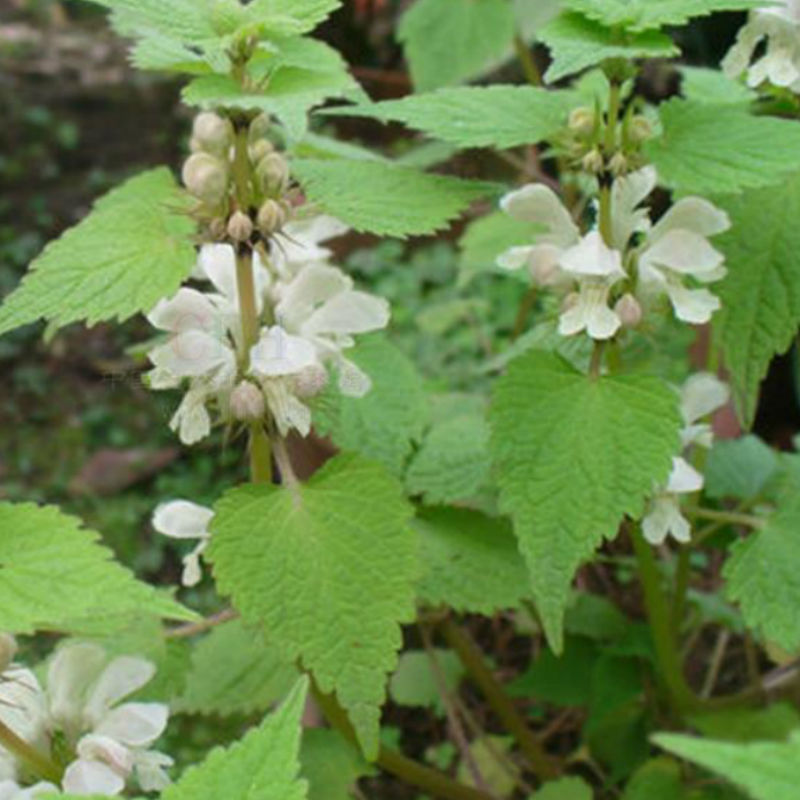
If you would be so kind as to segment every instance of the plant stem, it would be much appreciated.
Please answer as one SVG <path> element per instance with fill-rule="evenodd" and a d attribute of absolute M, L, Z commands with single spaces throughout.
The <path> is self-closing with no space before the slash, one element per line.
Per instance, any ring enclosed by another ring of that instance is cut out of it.
<path fill-rule="evenodd" d="M 42 779 L 59 785 L 63 774 L 59 766 L 48 757 L 41 753 L 21 738 L 9 727 L 0 720 L 0 746 L 12 754 L 38 777 Z"/>
<path fill-rule="evenodd" d="M 194 623 L 190 623 L 173 628 L 165 632 L 164 636 L 168 639 L 175 639 L 188 638 L 200 633 L 203 633 L 227 622 L 239 618 L 238 612 L 230 608 L 219 612 L 207 618 Z"/>
<path fill-rule="evenodd" d="M 448 619 L 441 623 L 441 630 L 449 645 L 459 657 L 471 678 L 484 694 L 489 704 L 508 730 L 514 737 L 529 763 L 532 770 L 542 780 L 558 777 L 559 772 L 557 767 L 550 759 L 539 741 L 530 729 L 486 663 L 480 650 L 468 634 L 452 620 Z"/>
<path fill-rule="evenodd" d="M 542 76 L 530 50 L 520 34 L 516 34 L 514 40 L 514 47 L 526 79 L 532 86 L 539 87 L 543 85 Z"/>
<path fill-rule="evenodd" d="M 251 480 L 255 483 L 271 484 L 273 474 L 270 441 L 261 423 L 253 423 L 250 428 L 249 447 Z"/>
<path fill-rule="evenodd" d="M 726 523 L 742 525 L 753 528 L 761 528 L 765 526 L 766 520 L 761 517 L 735 512 L 707 509 L 699 507 L 686 507 L 686 512 L 691 515 L 699 518 L 722 523 Z"/>
<path fill-rule="evenodd" d="M 609 102 L 604 144 L 606 158 L 610 158 L 616 147 L 617 141 L 616 136 L 620 110 L 621 106 L 621 84 L 614 80 L 610 81 Z"/>
<path fill-rule="evenodd" d="M 602 368 L 606 342 L 602 340 L 595 340 L 589 368 L 589 375 L 594 379 L 600 377 Z"/>
<path fill-rule="evenodd" d="M 697 705 L 697 700 L 685 679 L 669 608 L 666 597 L 662 590 L 661 580 L 656 559 L 651 546 L 645 539 L 638 525 L 631 525 L 631 535 L 638 564 L 648 618 L 655 645 L 658 663 L 663 681 L 674 709 L 680 714 Z"/>
<path fill-rule="evenodd" d="M 239 354 L 240 362 L 244 365 L 249 365 L 249 355 L 251 347 L 257 342 L 259 335 L 259 321 L 257 307 L 252 253 L 247 247 L 240 247 L 236 257 L 236 271 L 237 287 L 242 334 L 241 350 Z"/>
<path fill-rule="evenodd" d="M 677 637 L 679 634 L 681 625 L 683 621 L 686 609 L 686 601 L 691 573 L 691 552 L 689 546 L 683 545 L 679 551 L 676 571 L 672 615 L 673 634 Z"/>

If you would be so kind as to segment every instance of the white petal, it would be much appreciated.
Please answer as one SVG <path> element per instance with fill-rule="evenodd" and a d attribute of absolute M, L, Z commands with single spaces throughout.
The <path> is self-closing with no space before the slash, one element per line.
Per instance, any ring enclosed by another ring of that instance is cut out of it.
<path fill-rule="evenodd" d="M 680 274 L 701 276 L 717 271 L 724 261 L 724 256 L 712 246 L 703 236 L 684 229 L 674 229 L 668 231 L 643 252 L 640 262 L 643 266 L 652 265 L 669 269 Z"/>
<path fill-rule="evenodd" d="M 691 375 L 685 383 L 681 391 L 681 411 L 686 424 L 691 424 L 726 405 L 730 398 L 730 390 L 727 384 L 711 373 L 702 372 Z"/>
<path fill-rule="evenodd" d="M 747 70 L 756 47 L 765 34 L 756 23 L 750 21 L 740 29 L 735 43 L 730 49 L 724 58 L 721 65 L 724 72 L 729 78 L 736 78 Z"/>
<path fill-rule="evenodd" d="M 47 691 L 51 716 L 62 727 L 67 728 L 70 733 L 75 733 L 83 724 L 83 709 L 90 690 L 106 665 L 108 657 L 103 649 L 93 644 L 71 643 L 60 648 L 51 662 L 48 670 Z"/>
<path fill-rule="evenodd" d="M 281 289 L 280 301 L 275 310 L 275 318 L 279 325 L 296 332 L 305 320 L 312 314 L 317 307 L 339 294 L 352 288 L 353 284 L 352 280 L 336 267 L 320 264 L 311 264 L 303 269 L 290 283 Z"/>
<path fill-rule="evenodd" d="M 721 304 L 718 298 L 707 290 L 703 289 L 690 290 L 676 282 L 667 282 L 666 290 L 674 309 L 676 317 L 685 322 L 693 324 L 704 324 L 709 322 L 714 312 L 721 308 Z"/>
<path fill-rule="evenodd" d="M 110 711 L 103 719 L 95 730 L 97 734 L 108 737 L 130 747 L 141 748 L 146 747 L 156 740 L 164 732 L 168 720 L 169 710 L 166 705 L 158 703 L 127 703 Z"/>
<path fill-rule="evenodd" d="M 682 457 L 674 457 L 672 469 L 667 483 L 666 492 L 674 494 L 683 494 L 696 492 L 703 488 L 704 482 L 703 476 Z"/>
<path fill-rule="evenodd" d="M 608 307 L 608 295 L 609 287 L 601 284 L 587 284 L 583 285 L 573 305 L 560 316 L 558 331 L 561 335 L 569 336 L 584 330 L 594 339 L 603 340 L 613 337 L 621 326 L 621 321 L 618 315 Z"/>
<path fill-rule="evenodd" d="M 301 328 L 302 334 L 310 336 L 332 334 L 355 334 L 371 332 L 385 328 L 389 324 L 390 314 L 389 303 L 383 298 L 357 291 L 346 291 L 340 293 L 326 302 L 313 313 Z"/>
<path fill-rule="evenodd" d="M 95 734 L 84 735 L 78 743 L 77 752 L 79 758 L 90 761 L 101 761 L 113 768 L 116 773 L 126 776 L 132 771 L 134 763 L 134 753 L 129 748 L 112 738 Z"/>
<path fill-rule="evenodd" d="M 512 271 L 517 270 L 528 265 L 533 248 L 533 246 L 516 246 L 509 249 L 496 258 L 496 265 L 505 270 Z"/>
<path fill-rule="evenodd" d="M 190 330 L 216 331 L 218 323 L 218 313 L 216 308 L 209 298 L 200 292 L 190 288 L 181 288 L 172 299 L 160 301 L 147 316 L 148 321 L 156 328 L 175 333 L 179 333 Z"/>
<path fill-rule="evenodd" d="M 165 390 L 178 388 L 181 384 L 182 378 L 165 369 L 159 368 L 155 368 L 144 374 L 145 381 L 149 388 L 155 391 L 160 390 Z"/>
<path fill-rule="evenodd" d="M 4 672 L 0 681 L 0 720 L 20 737 L 34 746 L 45 743 L 48 718 L 46 697 L 34 673 L 28 669 L 12 666 Z M 16 773 L 13 758 L 9 762 L 3 757 L 0 764 L 0 777 L 13 777 Z M 0 746 L 0 757 L 5 756 L 5 752 Z"/>
<path fill-rule="evenodd" d="M 372 382 L 369 376 L 354 363 L 348 359 L 342 358 L 338 361 L 339 375 L 338 385 L 342 394 L 349 397 L 359 398 L 364 396 L 369 392 L 372 387 Z"/>
<path fill-rule="evenodd" d="M 251 370 L 257 375 L 266 377 L 296 374 L 305 368 L 317 362 L 316 350 L 312 343 L 303 338 L 289 334 L 278 325 L 262 332 L 259 342 L 251 349 L 250 356 Z"/>
<path fill-rule="evenodd" d="M 178 539 L 205 538 L 209 537 L 208 528 L 214 514 L 213 510 L 201 505 L 185 500 L 176 500 L 158 505 L 153 515 L 152 522 L 154 529 L 164 535 Z"/>
<path fill-rule="evenodd" d="M 290 389 L 286 380 L 265 380 L 264 385 L 265 393 L 270 410 L 281 434 L 285 437 L 292 429 L 296 430 L 303 436 L 307 436 L 311 429 L 312 416 L 309 408 L 298 399 Z"/>
<path fill-rule="evenodd" d="M 731 228 L 731 222 L 727 213 L 706 200 L 698 197 L 687 197 L 680 200 L 669 209 L 654 227 L 648 239 L 652 242 L 656 241 L 670 231 L 677 230 L 686 230 L 703 237 L 710 237 L 721 233 Z"/>
<path fill-rule="evenodd" d="M 624 251 L 634 233 L 647 231 L 650 226 L 649 208 L 637 208 L 653 191 L 657 182 L 657 174 L 655 168 L 648 166 L 615 181 L 612 192 L 612 216 L 613 244 L 616 249 Z"/>
<path fill-rule="evenodd" d="M 679 542 L 688 543 L 691 539 L 691 529 L 687 520 L 683 517 L 677 499 L 669 495 L 661 495 L 654 500 L 650 511 L 642 521 L 642 531 L 644 536 L 651 544 L 658 545 L 662 544 L 669 534 Z"/>
<path fill-rule="evenodd" d="M 108 711 L 121 700 L 129 696 L 146 685 L 155 676 L 156 668 L 152 663 L 144 659 L 130 656 L 122 656 L 116 658 L 107 666 L 98 679 L 88 699 L 85 709 L 86 718 L 94 724 L 104 718 Z"/>
<path fill-rule="evenodd" d="M 218 291 L 233 304 L 237 296 L 236 275 L 236 256 L 234 248 L 227 244 L 208 244 L 201 248 L 198 260 L 198 266 L 207 279 L 211 282 Z"/>
<path fill-rule="evenodd" d="M 215 370 L 230 371 L 235 365 L 235 355 L 230 347 L 223 341 L 211 334 L 198 330 L 189 330 L 178 334 L 169 341 L 153 350 L 149 355 L 151 362 L 158 368 L 166 370 L 177 376 L 186 377 L 194 377 L 203 376 Z"/>
<path fill-rule="evenodd" d="M 155 750 L 135 753 L 135 764 L 136 776 L 142 790 L 146 792 L 160 792 L 172 783 L 164 769 L 175 764 L 172 758 Z"/>
<path fill-rule="evenodd" d="M 171 429 L 178 432 L 181 442 L 186 445 L 192 445 L 209 435 L 211 428 L 211 420 L 204 404 L 209 394 L 205 391 L 190 390 L 184 397 L 179 407 L 170 422 Z"/>
<path fill-rule="evenodd" d="M 63 789 L 69 793 L 79 795 L 100 795 L 117 796 L 125 789 L 125 781 L 112 768 L 98 761 L 79 759 L 67 767 L 62 783 Z"/>
<path fill-rule="evenodd" d="M 513 218 L 521 221 L 534 223 L 546 227 L 547 233 L 535 238 L 540 241 L 546 241 L 564 247 L 574 244 L 579 237 L 580 233 L 569 212 L 552 189 L 543 184 L 529 184 L 504 196 L 500 204 L 502 209 Z"/>
<path fill-rule="evenodd" d="M 208 546 L 208 539 L 202 541 L 188 554 L 183 559 L 183 563 L 184 567 L 182 575 L 182 584 L 187 587 L 192 587 L 197 585 L 202 579 L 202 569 L 200 559 L 202 554 Z"/>
<path fill-rule="evenodd" d="M 567 250 L 560 256 L 559 263 L 562 269 L 576 276 L 595 276 L 616 279 L 624 277 L 625 273 L 622 267 L 622 260 L 621 253 L 608 247 L 599 232 L 593 231 L 588 234 L 576 245 Z"/>

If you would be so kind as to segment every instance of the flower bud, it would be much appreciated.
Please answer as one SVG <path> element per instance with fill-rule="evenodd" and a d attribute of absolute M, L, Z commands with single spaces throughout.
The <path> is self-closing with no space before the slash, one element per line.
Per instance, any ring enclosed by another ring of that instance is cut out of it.
<path fill-rule="evenodd" d="M 614 310 L 624 326 L 630 328 L 634 328 L 638 326 L 642 320 L 643 314 L 642 307 L 636 298 L 631 293 L 627 293 L 619 299 L 615 305 Z"/>
<path fill-rule="evenodd" d="M 236 211 L 230 218 L 227 225 L 227 232 L 229 237 L 236 242 L 244 242 L 249 240 L 252 235 L 254 226 L 250 216 L 241 211 Z"/>
<path fill-rule="evenodd" d="M 283 205 L 277 201 L 269 199 L 264 202 L 259 211 L 257 219 L 257 224 L 260 232 L 267 237 L 280 230 L 286 222 L 288 216 Z"/>
<path fill-rule="evenodd" d="M 653 134 L 653 129 L 649 120 L 643 116 L 637 115 L 632 118 L 629 125 L 629 136 L 631 140 L 636 143 L 641 143 L 651 138 Z"/>
<path fill-rule="evenodd" d="M 628 160 L 622 152 L 616 152 L 609 162 L 609 169 L 614 176 L 621 177 L 628 173 L 630 165 Z"/>
<path fill-rule="evenodd" d="M 230 121 L 212 112 L 203 112 L 195 118 L 193 127 L 192 140 L 193 145 L 200 151 L 204 151 L 218 156 L 227 157 L 234 140 L 234 134 L 232 125 Z"/>
<path fill-rule="evenodd" d="M 248 133 L 248 140 L 251 145 L 256 144 L 260 139 L 264 139 L 268 134 L 272 126 L 269 114 L 261 114 L 251 122 Z"/>
<path fill-rule="evenodd" d="M 266 156 L 259 164 L 257 170 L 257 176 L 264 191 L 271 192 L 282 193 L 287 187 L 290 175 L 289 166 L 286 160 L 278 153 L 274 152 Z"/>
<path fill-rule="evenodd" d="M 257 421 L 263 417 L 265 412 L 265 402 L 263 394 L 259 388 L 249 381 L 241 381 L 233 390 L 230 396 L 230 408 L 232 416 L 236 419 L 242 421 Z"/>
<path fill-rule="evenodd" d="M 258 164 L 275 150 L 274 146 L 268 139 L 260 139 L 249 147 L 249 155 L 250 159 L 253 164 Z"/>
<path fill-rule="evenodd" d="M 307 399 L 315 397 L 324 389 L 328 382 L 329 377 L 325 368 L 317 364 L 313 364 L 306 367 L 294 376 L 294 388 L 296 395 L 302 399 Z"/>
<path fill-rule="evenodd" d="M 572 111 L 569 118 L 568 127 L 574 133 L 580 136 L 589 136 L 593 131 L 595 127 L 595 114 L 593 110 L 587 107 L 580 107 Z"/>
<path fill-rule="evenodd" d="M 215 205 L 221 202 L 227 194 L 228 188 L 228 172 L 223 163 L 212 155 L 203 152 L 194 154 L 188 158 L 184 165 L 182 173 L 183 181 L 189 191 L 197 198 L 210 205 Z"/>
<path fill-rule="evenodd" d="M 0 633 L 0 675 L 7 670 L 12 662 L 17 651 L 17 647 L 15 639 L 8 634 Z"/>
<path fill-rule="evenodd" d="M 598 174 L 604 170 L 605 163 L 602 155 L 598 149 L 593 149 L 583 157 L 582 162 L 583 169 L 588 172 L 594 174 Z"/>

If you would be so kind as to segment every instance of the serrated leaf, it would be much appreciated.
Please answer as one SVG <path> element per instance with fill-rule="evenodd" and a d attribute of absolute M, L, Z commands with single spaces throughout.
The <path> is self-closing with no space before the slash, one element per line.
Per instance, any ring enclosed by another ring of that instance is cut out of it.
<path fill-rule="evenodd" d="M 389 682 L 389 690 L 393 701 L 399 705 L 412 707 L 431 708 L 441 715 L 445 714 L 445 705 L 441 694 L 440 683 L 435 674 L 431 657 L 427 651 L 407 651 L 401 655 L 397 669 Z M 452 695 L 465 673 L 464 667 L 456 654 L 449 650 L 434 649 L 433 653 L 442 679 L 448 691 Z"/>
<path fill-rule="evenodd" d="M 650 30 L 638 33 L 609 28 L 578 13 L 564 13 L 542 29 L 540 39 L 550 48 L 553 61 L 545 75 L 547 82 L 554 82 L 611 58 L 637 59 L 642 58 L 667 58 L 680 54 L 679 50 L 668 36 L 658 31 Z"/>
<path fill-rule="evenodd" d="M 161 795 L 162 800 L 220 800 L 225 797 L 240 800 L 308 800 L 308 783 L 299 777 L 300 767 L 299 755 L 302 729 L 301 724 L 308 688 L 308 679 L 301 678 L 279 710 L 271 715 L 257 728 L 251 730 L 243 739 L 227 749 L 218 748 L 212 751 L 203 763 L 186 771 L 177 783 L 167 787 Z"/>
<path fill-rule="evenodd" d="M 302 769 L 301 774 L 309 783 L 308 800 L 352 800 L 351 789 L 359 778 L 371 774 L 371 768 L 354 747 L 335 731 L 323 729 L 307 729 L 303 735 L 301 754 Z"/>
<path fill-rule="evenodd" d="M 194 647 L 183 695 L 172 705 L 176 712 L 227 715 L 265 711 L 286 694 L 299 677 L 296 668 L 280 659 L 277 648 L 264 642 L 259 632 L 245 627 L 239 619 L 216 628 Z"/>
<path fill-rule="evenodd" d="M 751 500 L 761 493 L 779 469 L 779 459 L 776 452 L 756 436 L 750 435 L 737 440 L 720 440 L 715 442 L 708 458 L 705 470 L 705 484 L 704 491 L 707 496 L 715 499 L 734 498 L 740 500 Z"/>
<path fill-rule="evenodd" d="M 509 148 L 525 144 L 534 144 L 555 134 L 566 122 L 569 112 L 576 102 L 576 94 L 570 91 L 550 90 L 535 87 L 494 85 L 487 87 L 466 87 L 454 88 L 361 106 L 335 108 L 329 112 L 335 115 L 360 116 L 401 122 L 430 136 L 460 147 L 490 147 Z"/>
<path fill-rule="evenodd" d="M 660 734 L 652 738 L 656 744 L 672 753 L 714 772 L 747 791 L 754 800 L 794 800 L 797 796 L 797 778 L 800 761 L 800 732 L 795 732 L 789 741 L 780 743 L 766 742 L 746 744 L 734 744 L 707 740 L 675 734 Z"/>
<path fill-rule="evenodd" d="M 757 93 L 742 83 L 731 79 L 722 70 L 698 67 L 680 66 L 681 80 L 681 93 L 686 100 L 709 104 L 746 104 L 756 99 Z"/>
<path fill-rule="evenodd" d="M 403 44 L 415 89 L 425 91 L 447 85 L 457 84 L 479 76 L 497 63 L 509 50 L 515 31 L 514 11 L 511 4 L 506 0 L 417 0 L 402 17 L 398 26 L 397 37 Z"/>
<path fill-rule="evenodd" d="M 477 512 L 451 508 L 421 510 L 414 524 L 419 536 L 423 575 L 419 585 L 419 598 L 430 607 L 446 606 L 462 613 L 478 613 L 490 616 L 499 611 L 517 608 L 529 594 L 529 582 L 526 567 L 519 552 L 512 530 L 506 521 L 485 516 Z"/>
<path fill-rule="evenodd" d="M 800 209 L 800 176 L 795 176 L 775 186 L 723 200 L 720 204 L 730 215 L 733 227 L 714 242 L 725 255 L 729 274 L 715 288 L 722 301 L 722 310 L 715 322 L 727 366 L 730 371 L 739 408 L 746 423 L 750 424 L 754 419 L 760 384 L 774 356 L 787 350 L 795 339 L 800 319 L 800 228 L 796 222 Z M 768 145 L 765 145 L 760 161 L 768 159 Z"/>
<path fill-rule="evenodd" d="M 30 634 L 38 630 L 81 633 L 89 627 L 96 632 L 106 618 L 113 624 L 122 616 L 150 615 L 183 620 L 195 620 L 195 614 L 136 579 L 128 570 L 113 561 L 111 551 L 99 543 L 99 534 L 83 528 L 80 521 L 63 513 L 56 507 L 6 503 L 0 503 L 0 627 L 9 633 Z"/>
<path fill-rule="evenodd" d="M 797 153 L 800 146 L 800 128 L 791 121 L 769 117 L 756 117 L 749 113 L 746 107 L 738 105 L 715 105 L 675 98 L 659 106 L 662 134 L 645 144 L 646 155 L 657 169 L 662 183 L 683 193 L 711 194 L 735 193 L 747 188 L 771 186 L 786 174 L 797 171 Z"/>
<path fill-rule="evenodd" d="M 800 711 L 789 703 L 779 702 L 763 708 L 732 708 L 692 715 L 688 720 L 695 729 L 706 738 L 737 742 L 773 741 L 786 741 L 794 730 L 800 729 Z"/>
<path fill-rule="evenodd" d="M 165 167 L 139 174 L 98 200 L 89 216 L 49 245 L 33 263 L 22 283 L 0 306 L 0 334 L 43 318 L 58 327 L 82 320 L 91 325 L 103 320 L 124 320 L 141 311 L 148 311 L 161 299 L 174 293 L 196 264 L 196 252 L 191 240 L 196 227 L 187 214 L 190 201 L 177 187 L 171 174 Z"/>
<path fill-rule="evenodd" d="M 490 415 L 492 447 L 500 490 L 501 508 L 512 516 L 520 547 L 528 563 L 534 597 L 549 641 L 556 652 L 561 650 L 563 617 L 574 573 L 605 538 L 614 538 L 625 515 L 636 518 L 642 515 L 646 498 L 669 476 L 672 455 L 679 450 L 678 431 L 680 424 L 675 394 L 659 379 L 635 375 L 589 378 L 559 356 L 532 350 L 511 363 L 508 373 L 496 383 Z"/>
<path fill-rule="evenodd" d="M 765 6 L 764 0 L 656 0 L 577 0 L 563 0 L 564 8 L 579 12 L 609 27 L 619 26 L 632 31 L 641 31 L 668 26 L 682 25 L 696 17 L 709 15 L 718 11 L 746 10 Z"/>
<path fill-rule="evenodd" d="M 745 621 L 749 627 L 760 632 L 770 641 L 776 643 L 788 651 L 794 651 L 800 644 L 800 616 L 796 613 L 800 604 L 800 505 L 794 500 L 768 518 L 764 528 L 753 533 L 735 544 L 722 573 L 727 582 L 726 597 L 739 604 Z"/>
<path fill-rule="evenodd" d="M 394 668 L 402 641 L 400 624 L 414 618 L 414 585 L 418 571 L 416 541 L 407 524 L 412 512 L 398 483 L 379 466 L 355 456 L 340 456 L 332 460 L 305 485 L 292 488 L 257 485 L 244 486 L 227 493 L 216 506 L 210 554 L 220 592 L 231 596 L 246 623 L 262 627 L 268 640 L 278 646 L 285 661 L 300 659 L 326 694 L 334 691 L 347 712 L 368 758 L 377 756 L 380 708 L 385 696 L 386 674 Z"/>
<path fill-rule="evenodd" d="M 434 175 L 395 165 L 341 159 L 336 161 L 307 159 L 292 161 L 292 171 L 301 182 L 308 197 L 322 210 L 335 216 L 359 231 L 403 238 L 407 236 L 429 234 L 446 227 L 474 201 L 495 191 L 494 185 L 439 175 Z"/>
<path fill-rule="evenodd" d="M 245 7 L 247 22 L 260 24 L 268 29 L 273 29 L 278 26 L 290 33 L 297 35 L 310 32 L 326 19 L 335 11 L 342 6 L 342 0 L 252 0 Z"/>
<path fill-rule="evenodd" d="M 347 355 L 371 378 L 372 388 L 363 398 L 344 397 L 332 383 L 317 400 L 314 407 L 314 424 L 318 431 L 329 436 L 340 449 L 359 453 L 382 464 L 395 475 L 402 475 L 405 463 L 412 450 L 413 443 L 421 440 L 429 416 L 429 407 L 422 380 L 413 363 L 399 350 L 381 335 L 363 338 Z"/>
<path fill-rule="evenodd" d="M 577 777 L 565 777 L 558 780 L 545 783 L 541 788 L 530 797 L 530 800 L 592 800 L 593 794 L 591 787 L 582 779 Z"/>

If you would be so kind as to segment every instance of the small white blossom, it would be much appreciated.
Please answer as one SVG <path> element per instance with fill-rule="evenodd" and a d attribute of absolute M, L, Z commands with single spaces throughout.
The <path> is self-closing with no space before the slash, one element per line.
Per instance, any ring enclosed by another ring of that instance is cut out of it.
<path fill-rule="evenodd" d="M 16 781 L 10 780 L 0 780 L 0 800 L 33 800 L 54 794 L 58 794 L 58 787 L 46 782 L 39 782 L 32 786 L 25 788 L 21 787 Z"/>
<path fill-rule="evenodd" d="M 342 235 L 349 230 L 345 224 L 334 218 L 323 214 L 312 217 L 293 221 L 283 226 L 279 236 L 271 239 L 270 261 L 273 268 L 281 280 L 290 280 L 309 264 L 328 262 L 332 255 L 332 250 L 321 245 L 329 240 Z"/>
<path fill-rule="evenodd" d="M 197 585 L 200 581 L 202 576 L 200 561 L 210 539 L 209 527 L 214 515 L 213 510 L 187 500 L 174 500 L 160 505 L 155 509 L 152 520 L 152 525 L 157 532 L 170 538 L 198 540 L 196 547 L 183 558 L 184 568 L 182 578 L 183 585 L 190 587 Z"/>
<path fill-rule="evenodd" d="M 691 540 L 691 526 L 681 512 L 680 495 L 693 493 L 702 490 L 704 483 L 704 477 L 681 456 L 675 456 L 673 460 L 673 466 L 667 484 L 656 492 L 642 521 L 642 530 L 646 540 L 655 545 L 662 544 L 669 535 L 683 544 Z M 711 425 L 699 421 L 727 403 L 729 399 L 729 390 L 726 384 L 710 373 L 698 373 L 688 378 L 681 391 L 681 412 L 684 424 L 681 434 L 682 450 L 696 444 L 705 447 L 711 447 L 713 437 Z"/>
<path fill-rule="evenodd" d="M 722 62 L 723 71 L 732 79 L 746 72 L 748 85 L 755 88 L 766 80 L 776 86 L 788 88 L 796 92 L 800 91 L 800 0 L 779 0 L 778 4 L 758 9 L 751 12 L 748 22 L 740 29 L 736 41 Z M 757 49 L 764 40 L 766 44 L 763 54 L 753 61 Z"/>

